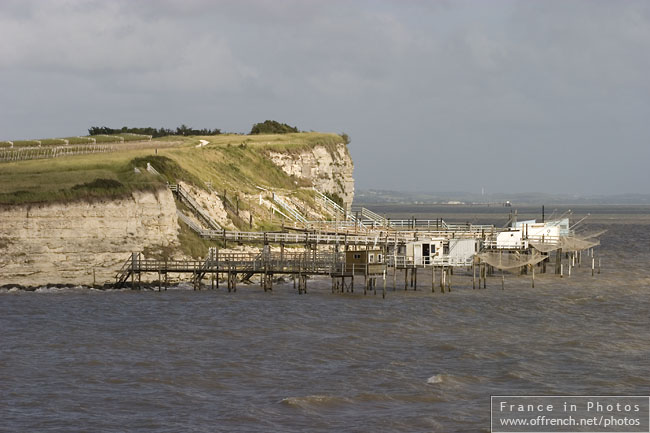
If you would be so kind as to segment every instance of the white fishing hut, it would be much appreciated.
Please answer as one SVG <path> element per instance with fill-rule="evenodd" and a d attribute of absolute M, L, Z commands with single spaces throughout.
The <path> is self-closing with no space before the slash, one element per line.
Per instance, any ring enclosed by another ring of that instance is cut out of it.
<path fill-rule="evenodd" d="M 468 238 L 432 238 L 411 242 L 406 245 L 406 263 L 416 266 L 428 266 L 432 265 L 439 266 L 466 266 L 471 265 L 474 257 L 480 249 L 480 239 Z"/>
<path fill-rule="evenodd" d="M 518 222 L 514 224 L 514 228 L 521 231 L 523 239 L 539 242 L 559 242 L 561 237 L 570 236 L 569 221 L 568 217 L 563 219 L 541 222 L 537 222 L 533 220 Z"/>

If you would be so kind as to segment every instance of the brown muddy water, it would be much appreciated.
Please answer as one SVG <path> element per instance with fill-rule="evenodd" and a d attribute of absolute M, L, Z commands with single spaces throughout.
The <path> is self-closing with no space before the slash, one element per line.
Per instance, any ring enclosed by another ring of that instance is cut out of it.
<path fill-rule="evenodd" d="M 240 286 L 238 291 L 192 291 L 184 283 L 166 292 L 96 291 L 85 288 L 59 289 L 43 287 L 34 292 L 3 290 L 0 296 L 0 432 L 104 432 L 123 431 L 146 432 L 292 432 L 313 431 L 460 432 L 489 431 L 491 395 L 647 395 L 650 390 L 650 213 L 648 207 L 593 207 L 575 211 L 592 214 L 584 228 L 608 229 L 595 253 L 602 259 L 602 274 L 593 277 L 586 264 L 569 278 L 537 274 L 534 290 L 528 277 L 508 275 L 502 291 L 500 275 L 488 280 L 488 290 L 472 290 L 471 276 L 454 275 L 452 293 L 432 293 L 427 273 L 420 274 L 418 291 L 404 291 L 399 274 L 397 291 L 389 286 L 388 297 L 358 294 L 331 294 L 329 280 L 309 280 L 309 294 L 297 296 L 290 284 L 276 285 L 273 293 L 263 293 L 258 285 Z M 422 207 L 400 209 L 372 208 L 396 217 L 443 218 L 450 221 L 505 224 L 508 208 Z M 532 208 L 520 210 L 520 218 L 540 212 Z"/>

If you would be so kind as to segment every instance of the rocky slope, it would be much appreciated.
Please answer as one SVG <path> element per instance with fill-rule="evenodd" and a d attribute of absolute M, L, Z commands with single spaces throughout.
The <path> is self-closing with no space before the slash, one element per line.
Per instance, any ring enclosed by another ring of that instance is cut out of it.
<path fill-rule="evenodd" d="M 286 173 L 311 182 L 321 192 L 339 195 L 349 210 L 354 197 L 353 162 L 344 143 L 337 144 L 334 151 L 328 149 L 324 146 L 318 145 L 308 150 L 304 150 L 298 153 L 269 152 L 270 159 Z"/>

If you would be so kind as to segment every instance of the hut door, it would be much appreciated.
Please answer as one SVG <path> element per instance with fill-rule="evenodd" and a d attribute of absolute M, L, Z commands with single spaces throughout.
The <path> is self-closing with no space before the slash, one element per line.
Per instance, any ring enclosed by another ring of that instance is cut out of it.
<path fill-rule="evenodd" d="M 425 265 L 429 265 L 430 263 L 430 245 L 428 244 L 422 244 L 422 254 L 423 264 Z"/>

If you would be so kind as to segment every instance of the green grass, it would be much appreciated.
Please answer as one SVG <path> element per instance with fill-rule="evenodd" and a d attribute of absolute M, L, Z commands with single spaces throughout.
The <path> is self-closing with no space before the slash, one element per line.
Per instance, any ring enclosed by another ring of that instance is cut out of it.
<path fill-rule="evenodd" d="M 77 144 L 91 144 L 95 142 L 90 138 L 88 137 L 67 137 L 64 139 L 68 140 L 68 141 L 70 145 Z"/>
<path fill-rule="evenodd" d="M 103 143 L 117 143 L 122 142 L 122 141 L 121 137 L 112 135 L 95 135 L 93 136 L 92 136 L 98 144 Z"/>
<path fill-rule="evenodd" d="M 114 136 L 118 137 L 122 137 L 125 142 L 134 141 L 138 141 L 149 140 L 151 137 L 147 135 L 136 134 L 132 133 L 120 133 L 122 134 L 117 134 Z"/>
<path fill-rule="evenodd" d="M 173 184 L 181 180 L 191 183 L 204 189 L 208 189 L 201 178 L 191 173 L 184 169 L 175 161 L 166 156 L 152 155 L 145 156 L 134 158 L 131 162 L 132 167 L 146 168 L 147 164 L 148 163 L 165 178 L 166 181 Z"/>
<path fill-rule="evenodd" d="M 271 150 L 290 153 L 297 152 L 311 148 L 316 145 L 322 145 L 330 151 L 334 151 L 337 144 L 345 142 L 339 134 L 329 133 L 307 132 L 305 133 L 277 134 L 253 135 L 225 134 L 214 136 L 199 137 L 210 142 L 209 147 L 218 147 L 237 146 L 242 145 L 265 150 Z"/>
<path fill-rule="evenodd" d="M 27 147 L 38 146 L 39 144 L 40 143 L 36 140 L 15 140 L 14 142 L 13 140 L 14 147 Z"/>
<path fill-rule="evenodd" d="M 165 182 L 160 177 L 152 175 L 144 171 L 140 174 L 136 174 L 133 169 L 132 159 L 150 153 L 151 149 L 135 151 L 72 156 L 52 159 L 2 163 L 0 173 L 0 204 L 12 204 L 58 202 L 66 202 L 85 199 L 94 200 L 104 197 L 111 198 L 129 195 L 133 190 L 153 190 L 165 187 Z M 97 183 L 98 179 L 119 181 L 124 186 L 120 188 L 106 188 L 106 184 Z"/>
<path fill-rule="evenodd" d="M 199 236 L 189 227 L 183 221 L 179 220 L 180 231 L 179 232 L 178 237 L 181 247 L 181 249 L 185 255 L 189 256 L 195 259 L 201 258 L 205 258 L 207 255 L 210 247 L 222 247 L 222 242 L 204 239 Z"/>
<path fill-rule="evenodd" d="M 259 194 L 257 186 L 294 191 L 303 186 L 311 186 L 307 180 L 290 177 L 267 158 L 268 151 L 297 152 L 321 144 L 327 147 L 343 141 L 337 134 L 308 133 L 248 136 L 232 134 L 204 137 L 167 137 L 156 140 L 165 143 L 173 142 L 178 144 L 172 147 L 159 148 L 156 156 L 153 146 L 148 149 L 130 149 L 126 146 L 117 152 L 72 156 L 66 156 L 62 158 L 0 163 L 0 204 L 38 203 L 89 199 L 110 198 L 128 194 L 135 190 L 152 189 L 164 187 L 166 182 L 174 183 L 183 180 L 205 189 L 205 182 L 211 182 L 214 189 L 221 193 L 227 189 L 229 197 L 234 191 L 243 194 Z M 108 188 L 97 183 L 92 184 L 99 179 L 121 182 L 121 187 Z M 147 161 L 162 174 L 163 178 L 149 174 L 145 169 Z M 314 199 L 308 193 L 300 192 L 300 198 L 309 202 Z M 211 144 L 200 148 L 194 147 L 202 139 L 207 139 Z M 141 168 L 142 174 L 136 174 L 133 167 Z M 93 136 L 98 138 L 115 139 L 110 136 Z"/>
<path fill-rule="evenodd" d="M 64 145 L 66 144 L 64 139 L 56 138 L 52 139 L 42 139 L 38 140 L 42 146 L 57 146 Z"/>
<path fill-rule="evenodd" d="M 135 141 L 143 141 L 151 139 L 149 136 L 137 134 L 127 133 L 119 133 L 121 134 L 107 135 L 97 135 L 89 136 L 87 137 L 95 139 L 96 143 L 115 143 Z"/>

